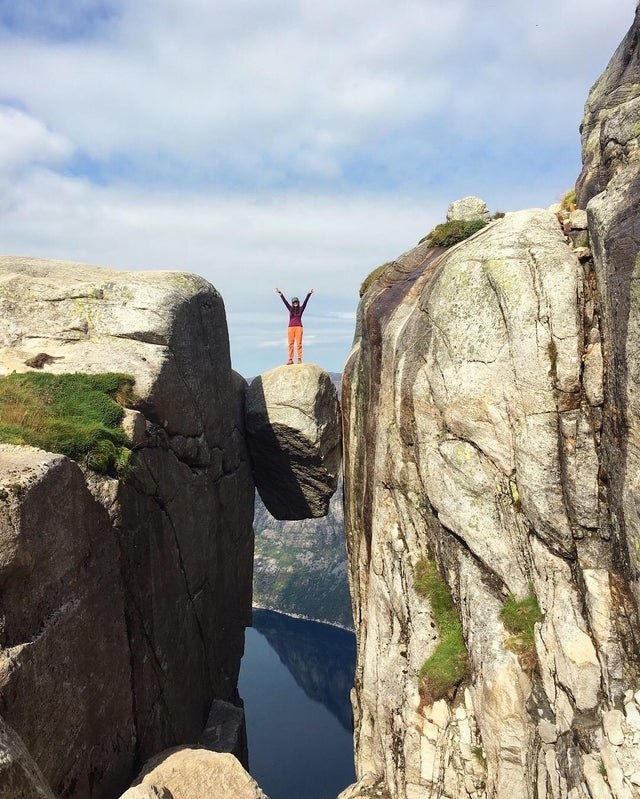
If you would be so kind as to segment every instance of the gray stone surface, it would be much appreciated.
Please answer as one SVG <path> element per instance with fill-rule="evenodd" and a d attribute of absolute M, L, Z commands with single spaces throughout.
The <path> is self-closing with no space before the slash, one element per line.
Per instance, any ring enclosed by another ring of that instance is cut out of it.
<path fill-rule="evenodd" d="M 639 13 L 636 9 L 635 20 L 604 71 L 590 91 L 585 106 L 581 134 L 583 167 L 576 186 L 578 208 L 585 209 L 590 200 L 605 189 L 615 174 L 628 165 L 637 164 L 639 157 L 637 124 L 640 108 L 640 64 L 637 60 Z"/>
<path fill-rule="evenodd" d="M 248 389 L 246 401 L 246 427 L 248 444 L 253 463 L 256 486 L 267 509 L 276 519 L 297 520 L 325 516 L 329 508 L 329 502 L 336 489 L 341 465 L 341 424 L 337 392 L 329 374 L 314 364 L 278 367 L 255 378 Z"/>
<path fill-rule="evenodd" d="M 169 745 L 198 739 L 214 698 L 237 704 L 237 676 L 243 648 L 244 627 L 250 622 L 253 538 L 252 529 L 254 486 L 244 436 L 243 400 L 246 383 L 231 370 L 225 313 L 221 297 L 207 282 L 190 274 L 119 272 L 79 264 L 0 257 L 0 372 L 28 370 L 33 354 L 46 353 L 50 358 L 38 361 L 44 371 L 126 372 L 133 375 L 139 400 L 126 425 L 136 442 L 133 476 L 124 483 L 87 473 L 65 459 L 27 455 L 23 471 L 0 452 L 4 511 L 0 519 L 5 540 L 0 546 L 0 566 L 5 572 L 0 611 L 6 619 L 0 653 L 0 682 L 5 717 L 21 736 L 55 792 L 74 799 L 110 799 L 127 785 L 140 762 Z M 13 484 L 27 486 L 15 494 Z"/>
<path fill-rule="evenodd" d="M 608 476 L 613 530 L 632 572 L 636 600 L 640 599 L 640 486 L 637 476 L 640 472 L 640 357 L 640 305 L 637 287 L 640 274 L 640 235 L 637 210 L 640 199 L 640 148 L 638 144 L 638 122 L 640 111 L 640 16 L 637 11 L 634 23 L 601 77 L 592 88 L 586 104 L 582 129 L 583 169 L 577 184 L 581 205 L 586 205 L 601 311 L 602 352 L 607 378 L 607 387 L 603 410 L 603 465 Z"/>
<path fill-rule="evenodd" d="M 447 221 L 456 220 L 462 220 L 467 221 L 480 220 L 489 221 L 490 215 L 486 204 L 482 199 L 473 196 L 469 196 L 459 200 L 451 202 L 448 207 L 446 217 Z"/>
<path fill-rule="evenodd" d="M 593 795 L 607 785 L 598 768 L 605 738 L 602 716 L 640 683 L 637 648 L 638 620 L 626 569 L 611 531 L 615 518 L 602 483 L 603 377 L 610 370 L 605 337 L 600 338 L 600 297 L 593 263 L 576 257 L 555 214 L 532 209 L 510 214 L 444 254 L 423 244 L 401 256 L 360 303 L 356 341 L 344 371 L 342 405 L 345 422 L 345 514 L 358 649 L 354 698 L 356 773 L 381 775 L 391 797 L 469 796 L 474 799 L 549 796 L 565 799 Z M 468 652 L 469 678 L 432 705 L 420 692 L 420 669 L 441 640 L 429 601 L 415 589 L 418 561 L 435 559 L 452 592 Z M 507 595 L 525 598 L 532 589 L 544 616 L 535 626 L 533 666 L 514 650 L 501 612 Z M 631 725 L 626 722 L 617 738 L 617 757 L 632 775 L 640 765 Z"/>

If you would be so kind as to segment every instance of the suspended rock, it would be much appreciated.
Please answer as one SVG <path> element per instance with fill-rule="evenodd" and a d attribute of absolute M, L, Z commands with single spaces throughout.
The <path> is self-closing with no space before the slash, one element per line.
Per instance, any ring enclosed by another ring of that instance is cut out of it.
<path fill-rule="evenodd" d="M 314 364 L 278 367 L 263 374 L 252 382 L 248 390 L 246 406 L 246 428 L 249 448 L 253 462 L 255 480 L 260 496 L 268 510 L 276 519 L 297 520 L 326 516 L 330 499 L 336 490 L 341 460 L 341 435 L 339 405 L 336 390 L 329 374 Z"/>

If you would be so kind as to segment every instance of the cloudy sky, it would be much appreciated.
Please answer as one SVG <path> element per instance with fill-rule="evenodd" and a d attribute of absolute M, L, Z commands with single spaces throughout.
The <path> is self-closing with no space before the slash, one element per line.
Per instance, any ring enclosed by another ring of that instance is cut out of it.
<path fill-rule="evenodd" d="M 580 168 L 579 126 L 586 96 L 633 20 L 637 0 L 322 0 L 0 0 L 0 252 L 65 259 L 125 269 L 165 269 L 195 272 L 210 280 L 225 297 L 234 367 L 247 377 L 282 363 L 287 315 L 274 290 L 277 285 L 289 296 L 316 289 L 305 315 L 306 357 L 339 372 L 350 349 L 360 282 L 373 268 L 407 250 L 445 216 L 449 201 L 471 194 L 483 197 L 492 212 L 552 204 L 573 184 Z"/>

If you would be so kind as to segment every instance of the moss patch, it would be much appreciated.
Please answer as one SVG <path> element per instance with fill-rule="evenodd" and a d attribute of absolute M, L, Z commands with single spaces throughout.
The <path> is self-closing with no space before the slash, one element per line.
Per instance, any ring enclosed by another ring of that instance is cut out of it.
<path fill-rule="evenodd" d="M 420 242 L 428 241 L 431 246 L 440 246 L 449 247 L 466 239 L 486 226 L 489 222 L 479 219 L 473 220 L 452 220 L 438 225 L 426 236 Z"/>
<path fill-rule="evenodd" d="M 503 606 L 500 614 L 503 624 L 512 635 L 507 639 L 506 646 L 517 655 L 522 667 L 527 670 L 532 671 L 537 668 L 537 656 L 535 647 L 534 632 L 535 624 L 543 618 L 537 599 L 531 589 L 529 593 L 524 599 L 518 599 L 512 595 L 508 597 Z"/>
<path fill-rule="evenodd" d="M 122 407 L 134 403 L 133 389 L 134 379 L 128 375 L 111 373 L 89 375 L 80 373 L 55 375 L 48 373 L 29 372 L 0 378 L 0 442 L 19 445 L 31 445 L 51 452 L 63 454 L 98 472 L 124 477 L 130 472 L 131 444 L 121 426 L 124 411 Z"/>
<path fill-rule="evenodd" d="M 468 658 L 462 632 L 462 626 L 457 614 L 448 586 L 440 574 L 434 561 L 422 560 L 417 564 L 415 588 L 419 594 L 429 600 L 434 618 L 440 635 L 440 641 L 434 652 L 424 663 L 420 672 L 420 693 L 423 700 L 429 704 L 443 697 L 464 679 L 468 670 Z"/>

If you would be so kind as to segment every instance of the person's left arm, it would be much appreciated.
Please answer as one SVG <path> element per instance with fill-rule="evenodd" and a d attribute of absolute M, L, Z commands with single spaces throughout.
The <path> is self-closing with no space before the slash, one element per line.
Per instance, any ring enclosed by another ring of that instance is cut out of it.
<path fill-rule="evenodd" d="M 306 297 L 301 307 L 301 316 L 304 311 L 306 307 L 307 303 L 311 296 L 315 291 L 315 289 L 311 289 L 306 296 Z"/>

